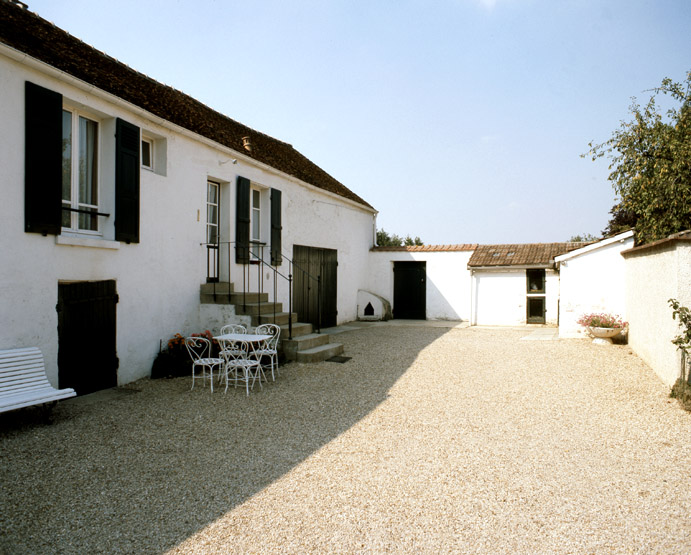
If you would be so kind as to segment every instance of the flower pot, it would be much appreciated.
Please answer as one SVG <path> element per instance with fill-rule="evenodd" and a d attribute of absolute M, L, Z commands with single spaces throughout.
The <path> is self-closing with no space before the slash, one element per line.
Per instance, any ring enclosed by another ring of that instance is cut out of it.
<path fill-rule="evenodd" d="M 613 344 L 612 338 L 618 335 L 622 330 L 622 328 L 608 328 L 592 327 L 588 327 L 588 330 L 592 337 L 594 337 L 593 343 L 598 344 Z"/>

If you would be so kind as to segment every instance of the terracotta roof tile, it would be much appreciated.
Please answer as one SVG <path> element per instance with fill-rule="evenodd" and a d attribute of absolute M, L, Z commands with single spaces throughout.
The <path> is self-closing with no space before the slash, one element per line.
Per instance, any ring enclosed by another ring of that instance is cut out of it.
<path fill-rule="evenodd" d="M 378 246 L 371 249 L 376 252 L 453 252 L 472 251 L 478 246 L 475 244 L 455 244 L 453 245 L 433 245 L 411 246 Z"/>
<path fill-rule="evenodd" d="M 0 0 L 0 40 L 9 46 L 113 95 L 133 104 L 157 116 L 232 149 L 317 187 L 372 208 L 368 203 L 298 152 L 290 145 L 248 127 L 210 108 L 191 97 L 171 87 L 160 83 L 95 49 L 33 13 L 4 0 Z M 249 136 L 252 144 L 252 152 L 245 151 L 242 138 Z"/>
<path fill-rule="evenodd" d="M 508 244 L 498 245 L 479 245 L 471 257 L 468 264 L 469 267 L 516 266 L 548 266 L 553 264 L 554 257 L 584 246 L 589 243 L 571 242 L 563 243 Z"/>

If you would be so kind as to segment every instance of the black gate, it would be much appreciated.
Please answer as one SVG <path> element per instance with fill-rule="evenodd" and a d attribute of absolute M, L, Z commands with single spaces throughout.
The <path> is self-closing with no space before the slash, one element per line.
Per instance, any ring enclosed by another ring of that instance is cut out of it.
<path fill-rule="evenodd" d="M 310 323 L 318 328 L 335 326 L 337 322 L 337 250 L 294 245 L 293 250 L 293 310 L 297 313 L 299 322 Z M 321 276 L 321 286 L 316 280 Z M 321 323 L 318 315 L 321 309 Z M 321 287 L 321 299 L 319 295 L 319 287 Z"/>
<path fill-rule="evenodd" d="M 58 354 L 59 388 L 73 388 L 81 395 L 116 386 L 118 362 L 116 351 L 116 304 L 118 300 L 115 280 L 110 281 L 62 283 L 58 284 L 58 330 L 59 350 Z"/>
<path fill-rule="evenodd" d="M 426 319 L 426 262 L 394 262 L 394 297 L 393 316 L 397 319 L 418 319 L 422 320 Z"/>

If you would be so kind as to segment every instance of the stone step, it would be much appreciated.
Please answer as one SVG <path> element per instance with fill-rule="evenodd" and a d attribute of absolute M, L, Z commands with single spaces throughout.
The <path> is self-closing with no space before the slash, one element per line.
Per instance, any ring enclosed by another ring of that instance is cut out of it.
<path fill-rule="evenodd" d="M 302 351 L 296 352 L 296 361 L 304 363 L 317 362 L 323 361 L 335 356 L 342 354 L 344 352 L 344 348 L 343 344 L 335 343 L 330 343 Z"/>
<path fill-rule="evenodd" d="M 329 343 L 330 337 L 326 334 L 321 334 L 311 333 L 296 337 L 294 332 L 292 341 L 286 338 L 282 342 L 282 349 L 287 360 L 296 360 L 298 352 L 302 352 Z"/>
<path fill-rule="evenodd" d="M 264 302 L 248 302 L 243 305 L 243 304 L 234 303 L 236 307 L 236 313 L 242 315 L 250 315 L 252 316 L 260 314 L 262 315 L 262 320 L 264 320 L 264 315 L 269 315 L 273 316 L 274 313 L 279 314 L 283 311 L 282 303 Z"/>
<path fill-rule="evenodd" d="M 292 328 L 292 335 L 293 339 L 306 335 L 311 334 L 313 330 L 313 326 L 310 324 L 293 321 Z M 289 327 L 287 322 L 284 324 L 280 324 L 281 330 L 281 334 L 280 336 L 281 340 L 288 340 L 289 336 Z"/>
<path fill-rule="evenodd" d="M 274 323 L 282 327 L 288 325 L 290 315 L 286 312 L 278 312 L 275 317 L 272 311 L 270 314 L 261 314 L 261 322 L 260 322 L 257 314 L 251 316 L 251 325 L 255 327 L 261 324 Z M 297 322 L 297 313 L 292 313 L 293 326 L 295 326 Z M 295 336 L 295 331 L 293 333 Z"/>
<path fill-rule="evenodd" d="M 216 282 L 214 283 L 203 283 L 200 288 L 201 294 L 209 294 L 213 295 L 214 291 L 218 294 L 223 294 L 227 295 L 230 291 L 231 294 L 234 290 L 234 284 L 226 282 Z"/>
<path fill-rule="evenodd" d="M 200 296 L 200 302 L 203 304 L 225 304 L 223 305 L 232 304 L 238 306 L 242 306 L 243 302 L 242 298 L 238 299 L 236 294 L 231 294 L 230 299 L 227 294 L 218 294 L 215 296 L 212 294 L 206 294 L 202 293 Z M 247 293 L 246 300 L 247 304 L 256 303 L 268 302 L 268 294 L 251 294 Z"/>

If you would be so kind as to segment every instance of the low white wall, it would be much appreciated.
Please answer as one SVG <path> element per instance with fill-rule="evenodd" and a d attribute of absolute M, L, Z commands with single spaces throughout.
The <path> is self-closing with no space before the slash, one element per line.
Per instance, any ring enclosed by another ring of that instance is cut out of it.
<path fill-rule="evenodd" d="M 426 307 L 427 320 L 470 320 L 470 273 L 467 267 L 472 251 L 382 251 L 374 250 L 369 254 L 369 285 L 368 290 L 388 300 L 393 307 L 394 276 L 393 267 L 395 261 L 426 261 L 427 282 Z"/>
<path fill-rule="evenodd" d="M 680 333 L 677 320 L 673 319 L 668 300 L 673 297 L 686 307 L 691 307 L 691 241 L 663 241 L 659 244 L 648 247 L 639 247 L 624 253 L 626 268 L 626 295 L 628 319 L 630 324 L 629 335 L 629 344 L 642 359 L 670 386 L 680 377 L 681 361 L 680 353 L 671 342 L 674 337 Z"/>
<path fill-rule="evenodd" d="M 591 245 L 556 258 L 560 271 L 559 336 L 563 338 L 585 337 L 588 333 L 577 321 L 583 314 L 601 312 L 619 314 L 624 320 L 628 319 L 626 305 L 626 263 L 620 252 L 633 247 L 633 232 L 628 232 L 599 243 Z"/>

